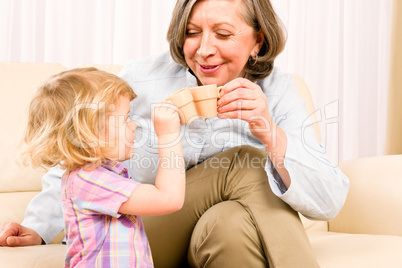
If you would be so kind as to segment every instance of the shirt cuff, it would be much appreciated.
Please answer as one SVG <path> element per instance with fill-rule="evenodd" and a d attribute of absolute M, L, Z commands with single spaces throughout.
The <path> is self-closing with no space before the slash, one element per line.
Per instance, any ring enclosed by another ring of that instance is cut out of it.
<path fill-rule="evenodd" d="M 284 166 L 288 172 L 291 180 L 290 188 L 286 188 L 279 174 L 276 170 L 272 162 L 269 158 L 265 166 L 270 186 L 274 194 L 288 204 L 295 210 L 301 209 L 298 205 L 300 198 L 298 191 L 299 191 L 297 183 L 293 175 L 294 165 L 298 164 L 292 160 L 297 154 L 297 146 L 294 142 L 293 138 L 288 136 L 287 138 L 288 142 L 284 162 Z"/>

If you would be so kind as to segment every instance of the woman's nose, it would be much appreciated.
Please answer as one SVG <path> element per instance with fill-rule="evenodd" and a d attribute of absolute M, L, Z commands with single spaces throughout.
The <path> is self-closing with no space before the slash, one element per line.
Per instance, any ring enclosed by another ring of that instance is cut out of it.
<path fill-rule="evenodd" d="M 199 47 L 197 51 L 197 54 L 204 58 L 215 54 L 216 52 L 216 48 L 214 44 L 211 34 L 207 34 L 203 34 L 200 41 Z"/>

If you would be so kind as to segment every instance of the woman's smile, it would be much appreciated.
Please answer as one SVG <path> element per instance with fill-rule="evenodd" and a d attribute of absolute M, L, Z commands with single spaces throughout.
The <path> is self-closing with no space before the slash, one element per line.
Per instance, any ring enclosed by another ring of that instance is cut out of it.
<path fill-rule="evenodd" d="M 200 71 L 205 74 L 213 74 L 217 72 L 218 72 L 222 65 L 203 65 L 199 64 Z"/>

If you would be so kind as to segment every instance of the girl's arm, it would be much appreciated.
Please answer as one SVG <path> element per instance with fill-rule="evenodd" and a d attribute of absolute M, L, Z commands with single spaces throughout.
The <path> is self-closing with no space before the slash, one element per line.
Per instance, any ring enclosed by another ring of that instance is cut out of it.
<path fill-rule="evenodd" d="M 159 163 L 158 172 L 156 178 L 155 185 L 145 184 L 138 186 L 129 199 L 120 206 L 119 213 L 135 215 L 159 215 L 171 213 L 181 209 L 184 202 L 185 190 L 185 170 L 181 142 L 179 137 L 180 127 L 180 120 L 178 114 L 173 106 L 166 103 L 155 104 L 152 118 L 154 122 L 155 131 L 158 137 L 159 159 Z"/>

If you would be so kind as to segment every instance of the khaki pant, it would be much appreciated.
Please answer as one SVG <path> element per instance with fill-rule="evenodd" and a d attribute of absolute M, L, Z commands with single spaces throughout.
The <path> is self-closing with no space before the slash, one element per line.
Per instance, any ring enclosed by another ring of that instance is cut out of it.
<path fill-rule="evenodd" d="M 252 268 L 263 267 L 285 267 L 318 267 L 318 265 L 303 226 L 296 212 L 271 192 L 264 167 L 267 157 L 267 152 L 248 146 L 241 146 L 223 152 L 194 167 L 186 172 L 186 197 L 184 206 L 180 211 L 168 215 L 152 217 L 143 217 L 145 227 L 154 259 L 155 267 L 215 267 L 219 268 L 230 267 Z"/>

